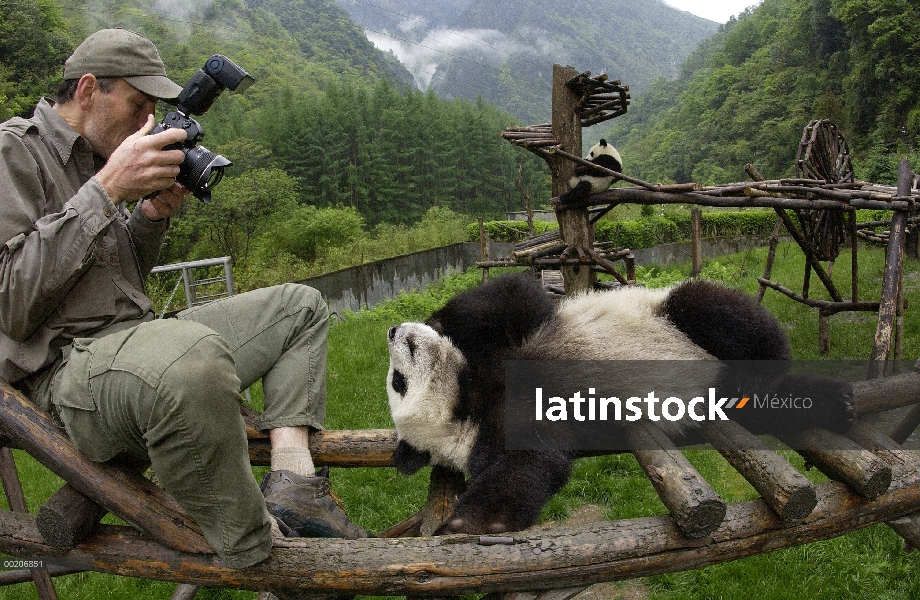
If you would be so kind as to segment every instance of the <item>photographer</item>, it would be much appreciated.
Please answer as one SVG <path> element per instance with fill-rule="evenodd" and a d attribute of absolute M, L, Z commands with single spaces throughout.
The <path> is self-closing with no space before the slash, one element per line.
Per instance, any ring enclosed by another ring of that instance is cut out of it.
<path fill-rule="evenodd" d="M 174 100 L 183 88 L 168 79 L 154 44 L 142 36 L 122 29 L 106 29 L 89 36 L 66 62 L 57 101 L 40 100 L 31 119 L 14 118 L 0 125 L 0 358 L 0 376 L 14 384 L 54 418 L 81 452 L 95 461 L 116 460 L 133 466 L 152 465 L 161 484 L 201 526 L 206 538 L 228 566 L 244 568 L 268 557 L 272 531 L 294 536 L 363 537 L 329 495 L 328 479 L 316 475 L 307 443 L 309 428 L 321 429 L 325 410 L 326 306 L 316 289 L 291 284 L 254 291 L 180 313 L 177 319 L 155 320 L 143 281 L 156 262 L 170 216 L 176 212 L 188 191 L 175 181 L 184 152 L 162 148 L 186 138 L 181 128 L 150 135 L 157 100 Z M 272 469 L 259 489 L 250 469 L 239 391 L 262 378 L 266 405 L 259 426 L 271 433 Z M 138 202 L 129 215 L 124 202 Z"/>

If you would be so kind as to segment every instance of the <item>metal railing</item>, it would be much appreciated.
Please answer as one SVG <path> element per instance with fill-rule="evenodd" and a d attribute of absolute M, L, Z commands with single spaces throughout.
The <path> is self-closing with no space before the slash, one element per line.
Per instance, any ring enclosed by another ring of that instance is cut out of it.
<path fill-rule="evenodd" d="M 181 276 L 162 311 L 160 317 L 165 315 L 180 285 L 184 287 L 186 301 L 189 308 L 234 295 L 234 288 L 230 256 L 157 266 L 153 268 L 150 274 L 177 271 L 181 271 Z M 194 269 L 213 267 L 223 265 L 223 276 L 207 276 L 196 280 Z M 198 287 L 224 283 L 224 289 L 216 293 L 199 294 Z"/>

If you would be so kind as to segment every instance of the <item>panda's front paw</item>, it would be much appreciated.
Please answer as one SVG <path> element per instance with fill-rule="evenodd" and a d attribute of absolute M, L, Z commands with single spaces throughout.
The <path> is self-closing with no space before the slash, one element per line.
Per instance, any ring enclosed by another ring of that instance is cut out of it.
<path fill-rule="evenodd" d="M 451 517 L 446 520 L 435 530 L 434 535 L 444 535 L 461 533 L 474 534 L 480 534 L 489 533 L 494 534 L 501 533 L 509 529 L 503 522 L 496 520 L 491 520 L 487 523 L 477 523 L 472 520 L 468 520 L 461 517 Z"/>
<path fill-rule="evenodd" d="M 789 397 L 779 404 L 788 404 L 794 410 L 780 411 L 785 413 L 796 412 L 793 429 L 823 428 L 838 433 L 846 433 L 851 429 L 857 417 L 855 400 L 852 385 L 848 382 L 830 377 L 802 374 L 792 374 L 785 377 Z"/>

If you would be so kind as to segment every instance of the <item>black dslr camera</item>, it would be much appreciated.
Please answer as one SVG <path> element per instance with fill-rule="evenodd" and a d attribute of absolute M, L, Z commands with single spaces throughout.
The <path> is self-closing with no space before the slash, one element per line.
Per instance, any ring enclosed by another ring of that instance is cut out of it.
<path fill-rule="evenodd" d="M 203 202 L 210 202 L 212 189 L 222 179 L 224 168 L 232 164 L 229 160 L 210 151 L 198 143 L 205 136 L 201 125 L 189 116 L 204 114 L 224 89 L 228 88 L 232 92 L 243 93 L 255 80 L 240 67 L 224 56 L 213 54 L 185 86 L 178 96 L 176 110 L 168 112 L 149 134 L 155 134 L 171 128 L 183 128 L 187 134 L 187 140 L 166 147 L 165 149 L 181 149 L 185 154 L 177 180 Z"/>

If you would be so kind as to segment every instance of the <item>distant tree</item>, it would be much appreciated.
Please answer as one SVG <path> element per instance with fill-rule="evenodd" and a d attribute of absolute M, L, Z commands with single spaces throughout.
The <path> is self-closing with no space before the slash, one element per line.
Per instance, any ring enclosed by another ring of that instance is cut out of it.
<path fill-rule="evenodd" d="M 0 121 L 12 116 L 29 114 L 39 98 L 54 93 L 64 61 L 73 49 L 66 35 L 66 25 L 56 0 L 15 1 L 0 2 Z"/>

